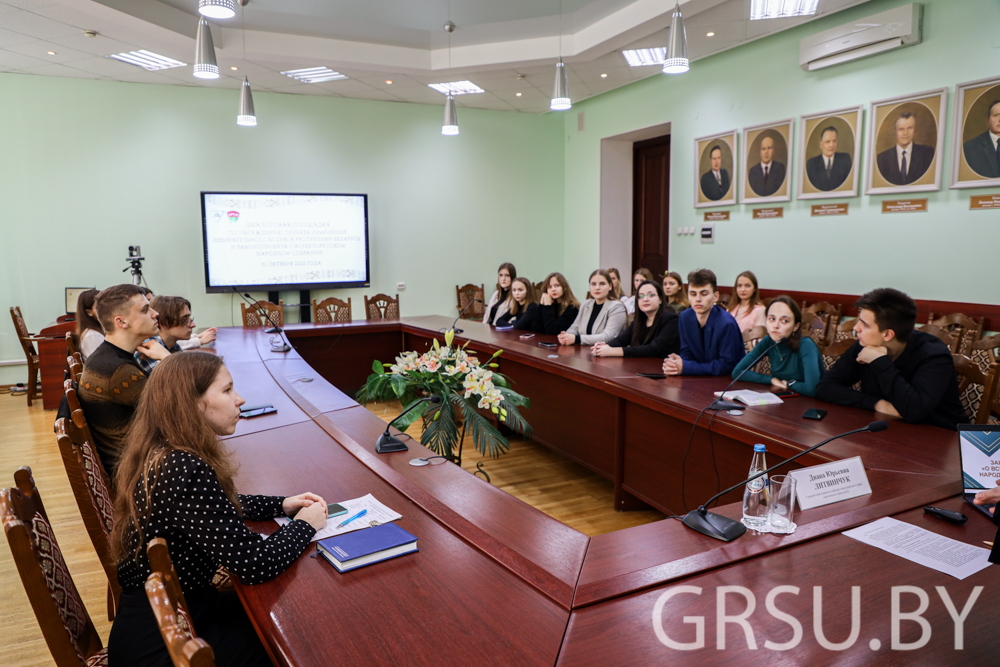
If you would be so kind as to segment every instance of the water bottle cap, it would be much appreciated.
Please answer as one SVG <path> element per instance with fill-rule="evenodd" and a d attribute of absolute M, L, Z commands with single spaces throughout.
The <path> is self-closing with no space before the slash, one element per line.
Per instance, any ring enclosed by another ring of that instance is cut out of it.
<path fill-rule="evenodd" d="M 766 450 L 765 445 L 761 444 L 755 444 L 754 447 L 754 451 L 757 452 L 765 452 Z"/>

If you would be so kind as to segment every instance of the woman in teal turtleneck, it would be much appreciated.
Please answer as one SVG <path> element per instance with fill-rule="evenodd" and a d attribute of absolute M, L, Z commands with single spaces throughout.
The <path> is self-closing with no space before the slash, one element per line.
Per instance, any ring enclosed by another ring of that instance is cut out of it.
<path fill-rule="evenodd" d="M 825 370 L 820 350 L 810 337 L 801 338 L 801 309 L 789 296 L 781 295 L 773 299 L 766 312 L 766 325 L 769 336 L 761 340 L 757 345 L 735 368 L 732 373 L 734 378 L 767 354 L 770 360 L 771 375 L 765 375 L 749 370 L 740 379 L 763 384 L 769 384 L 778 389 L 793 391 L 803 396 L 814 397 L 817 386 Z"/>

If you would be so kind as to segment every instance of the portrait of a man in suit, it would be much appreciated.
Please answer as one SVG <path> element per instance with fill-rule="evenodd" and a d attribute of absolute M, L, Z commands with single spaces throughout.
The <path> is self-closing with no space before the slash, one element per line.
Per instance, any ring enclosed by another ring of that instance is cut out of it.
<path fill-rule="evenodd" d="M 838 130 L 831 125 L 822 130 L 819 143 L 821 154 L 810 158 L 806 163 L 806 174 L 810 182 L 816 189 L 826 192 L 836 190 L 845 182 L 851 172 L 852 164 L 852 158 L 850 154 L 842 152 L 837 152 L 838 140 Z"/>
<path fill-rule="evenodd" d="M 932 146 L 916 144 L 913 140 L 916 129 L 916 117 L 912 112 L 906 111 L 899 114 L 894 123 L 896 142 L 895 146 L 878 154 L 876 160 L 877 168 L 884 179 L 894 185 L 901 186 L 913 183 L 922 177 L 931 165 L 936 149 Z"/>
<path fill-rule="evenodd" d="M 785 179 L 786 171 L 785 165 L 774 160 L 775 144 L 774 139 L 770 136 L 765 136 L 761 141 L 759 150 L 760 162 L 749 169 L 748 176 L 749 186 L 758 197 L 766 197 L 771 196 L 778 192 Z"/>
<path fill-rule="evenodd" d="M 964 143 L 963 148 L 965 158 L 970 168 L 980 176 L 987 178 L 1000 178 L 1000 98 L 991 103 L 988 109 L 987 126 L 986 131 Z"/>
<path fill-rule="evenodd" d="M 730 189 L 730 176 L 727 170 L 722 167 L 722 148 L 717 144 L 710 149 L 710 170 L 703 174 L 701 178 L 701 189 L 704 196 L 710 200 L 715 201 L 721 200 Z"/>

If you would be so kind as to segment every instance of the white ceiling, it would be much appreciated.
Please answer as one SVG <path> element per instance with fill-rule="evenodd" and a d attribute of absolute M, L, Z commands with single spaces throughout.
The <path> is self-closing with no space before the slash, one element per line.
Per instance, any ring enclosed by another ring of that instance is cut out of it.
<path fill-rule="evenodd" d="M 556 59 L 562 54 L 568 66 L 571 97 L 576 102 L 646 77 L 660 75 L 658 66 L 628 68 L 620 50 L 666 45 L 674 0 L 562 0 L 562 18 L 559 12 L 560 0 L 450 0 L 422 0 L 252 0 L 233 20 L 211 22 L 221 75 L 220 80 L 198 80 L 191 75 L 198 0 L 0 0 L 0 71 L 39 75 L 236 89 L 247 75 L 254 90 L 443 105 L 444 97 L 426 84 L 469 79 L 488 92 L 456 97 L 458 106 L 538 113 L 548 111 Z M 685 0 L 679 3 L 684 14 L 690 55 L 693 61 L 868 0 L 821 0 L 817 17 L 748 21 L 750 0 Z M 188 63 L 186 67 L 151 72 L 107 58 L 110 54 L 145 49 Z M 351 78 L 319 84 L 303 84 L 279 73 L 286 70 L 327 65 Z M 451 37 L 451 50 L 442 25 L 450 18 L 458 27 Z M 84 36 L 85 29 L 99 33 L 94 39 Z"/>

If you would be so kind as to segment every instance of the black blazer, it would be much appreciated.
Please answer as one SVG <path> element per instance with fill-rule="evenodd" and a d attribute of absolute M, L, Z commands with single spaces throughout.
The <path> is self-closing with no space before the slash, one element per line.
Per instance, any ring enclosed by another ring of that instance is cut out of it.
<path fill-rule="evenodd" d="M 929 146 L 912 143 L 910 151 L 912 155 L 908 156 L 908 164 L 907 173 L 905 177 L 900 173 L 897 155 L 896 146 L 877 154 L 877 166 L 882 176 L 890 183 L 894 185 L 906 185 L 912 183 L 922 177 L 933 161 L 935 149 Z"/>
<path fill-rule="evenodd" d="M 574 306 L 567 307 L 561 316 L 556 314 L 556 306 L 552 305 L 543 305 L 539 304 L 535 312 L 532 330 L 537 333 L 552 335 L 556 335 L 568 329 L 574 322 L 578 314 L 578 308 Z"/>
<path fill-rule="evenodd" d="M 772 160 L 768 176 L 767 183 L 765 187 L 763 169 L 760 162 L 751 168 L 748 174 L 748 180 L 750 187 L 758 197 L 765 197 L 773 195 L 777 192 L 785 180 L 786 168 L 784 164 Z"/>
<path fill-rule="evenodd" d="M 717 201 L 723 198 L 730 188 L 730 178 L 727 170 L 720 168 L 721 186 L 711 170 L 702 175 L 701 180 L 701 189 L 706 198 L 713 201 Z"/>
<path fill-rule="evenodd" d="M 838 152 L 834 154 L 832 167 L 829 176 L 826 170 L 824 158 L 822 154 L 809 159 L 806 164 L 806 174 L 811 184 L 820 191 L 830 191 L 835 190 L 845 182 L 851 171 L 852 159 L 849 154 Z"/>
<path fill-rule="evenodd" d="M 651 336 L 647 336 L 647 342 L 637 345 L 632 345 L 633 331 L 639 318 L 646 315 L 640 311 L 636 313 L 632 323 L 627 327 L 616 337 L 607 343 L 610 347 L 623 347 L 623 356 L 628 357 L 651 357 L 664 358 L 673 353 L 680 353 L 680 337 L 678 325 L 679 319 L 673 308 L 666 307 L 661 314 Z"/>
<path fill-rule="evenodd" d="M 521 315 L 514 315 L 509 311 L 497 318 L 496 326 L 512 326 L 516 329 L 533 330 L 533 326 L 537 313 L 538 303 L 529 303 Z"/>
<path fill-rule="evenodd" d="M 988 131 L 966 142 L 963 147 L 965 158 L 971 169 L 981 176 L 991 178 L 1000 178 L 1000 160 Z"/>

